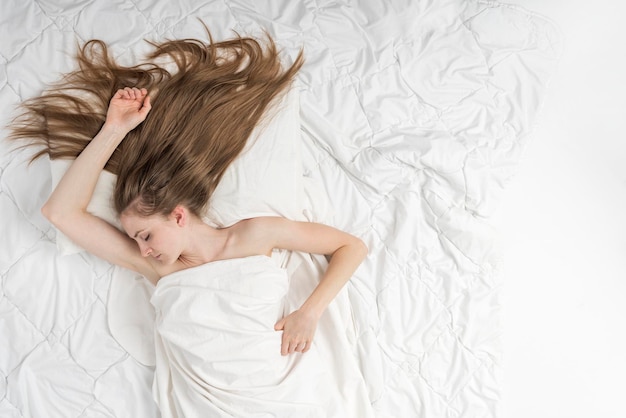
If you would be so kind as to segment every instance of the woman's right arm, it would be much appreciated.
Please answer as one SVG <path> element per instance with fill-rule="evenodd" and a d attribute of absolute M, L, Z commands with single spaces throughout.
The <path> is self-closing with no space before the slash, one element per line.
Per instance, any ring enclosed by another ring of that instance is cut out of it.
<path fill-rule="evenodd" d="M 89 213 L 87 209 L 99 176 L 110 157 L 129 131 L 133 129 L 144 120 L 150 109 L 150 100 L 145 89 L 127 88 L 117 92 L 111 100 L 105 123 L 99 133 L 94 137 L 69 168 L 42 208 L 42 212 L 48 220 L 73 241 L 89 252 L 110 262 L 138 272 L 154 282 L 158 279 L 158 275 L 150 263 L 142 256 L 136 243 L 129 237 L 105 221 Z"/>

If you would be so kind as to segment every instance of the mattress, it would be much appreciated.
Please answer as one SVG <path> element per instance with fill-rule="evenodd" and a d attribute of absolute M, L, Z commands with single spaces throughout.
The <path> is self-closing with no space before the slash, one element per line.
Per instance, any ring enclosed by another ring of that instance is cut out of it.
<path fill-rule="evenodd" d="M 287 62 L 304 49 L 306 62 L 299 75 L 302 133 L 302 169 L 305 176 L 320 185 L 334 211 L 330 223 L 364 239 L 371 252 L 346 288 L 353 324 L 352 352 L 367 386 L 368 399 L 377 417 L 500 417 L 502 352 L 501 348 L 500 293 L 502 279 L 498 273 L 498 246 L 489 220 L 516 169 L 539 112 L 543 96 L 558 61 L 560 46 L 559 33 L 551 22 L 526 10 L 492 1 L 460 0 L 396 0 L 383 2 L 348 0 L 255 1 L 251 0 L 180 1 L 144 0 L 5 0 L 0 6 L 0 105 L 2 121 L 0 155 L 0 417 L 153 417 L 159 414 L 151 392 L 154 369 L 139 362 L 113 336 L 107 322 L 109 291 L 115 268 L 85 252 L 61 256 L 55 244 L 56 232 L 39 212 L 51 189 L 50 162 L 45 157 L 28 165 L 31 150 L 17 150 L 5 139 L 15 107 L 72 69 L 77 44 L 95 38 L 105 40 L 121 63 L 130 64 L 151 49 L 146 40 L 207 37 L 200 20 L 206 23 L 215 39 L 231 38 L 236 33 L 256 36 L 266 31 L 277 41 Z"/>

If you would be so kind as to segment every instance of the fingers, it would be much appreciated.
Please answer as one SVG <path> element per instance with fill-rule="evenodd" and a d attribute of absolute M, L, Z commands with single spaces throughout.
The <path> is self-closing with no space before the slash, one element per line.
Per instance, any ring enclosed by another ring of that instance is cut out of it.
<path fill-rule="evenodd" d="M 151 100 L 149 95 L 147 89 L 143 88 L 140 89 L 136 87 L 125 87 L 125 88 L 117 90 L 113 98 L 119 100 L 126 100 L 134 106 L 141 105 L 138 110 L 139 115 L 144 119 L 151 110 Z"/>
<path fill-rule="evenodd" d="M 303 353 L 307 351 L 310 347 L 310 342 L 304 341 L 302 341 L 295 346 L 294 352 L 299 352 Z"/>
<path fill-rule="evenodd" d="M 105 122 L 106 124 L 115 126 L 122 130 L 129 132 L 143 122 L 151 110 L 151 99 L 148 94 L 148 90 L 144 88 L 130 87 L 126 87 L 117 90 L 110 102 Z"/>
<path fill-rule="evenodd" d="M 146 96 L 143 102 L 142 108 L 140 109 L 140 113 L 144 114 L 145 116 L 151 109 L 151 107 L 150 96 Z"/>
<path fill-rule="evenodd" d="M 310 349 L 311 345 L 311 341 L 305 341 L 291 340 L 283 335 L 283 339 L 281 347 L 281 355 L 286 356 L 284 355 L 292 354 L 296 352 L 305 353 Z"/>
<path fill-rule="evenodd" d="M 274 327 L 277 332 L 282 330 L 281 349 L 281 354 L 283 356 L 297 352 L 303 353 L 309 351 L 314 336 L 317 320 L 314 316 L 308 315 L 304 312 L 300 310 L 296 310 L 287 316 L 279 320 Z"/>
<path fill-rule="evenodd" d="M 295 352 L 299 352 L 303 353 L 307 351 L 310 347 L 310 343 L 306 341 L 301 341 L 303 342 L 292 342 L 288 350 L 289 354 L 291 354 Z"/>
<path fill-rule="evenodd" d="M 140 100 L 144 99 L 147 95 L 148 91 L 144 88 L 139 89 L 135 87 L 126 87 L 122 89 L 118 89 L 114 97 L 122 99 L 133 100 L 139 99 Z"/>
<path fill-rule="evenodd" d="M 274 329 L 277 331 L 285 329 L 284 328 L 285 320 L 284 318 L 280 320 L 275 324 Z"/>

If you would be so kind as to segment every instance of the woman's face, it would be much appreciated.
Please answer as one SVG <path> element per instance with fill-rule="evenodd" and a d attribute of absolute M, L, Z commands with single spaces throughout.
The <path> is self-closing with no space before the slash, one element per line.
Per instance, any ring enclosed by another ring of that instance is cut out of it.
<path fill-rule="evenodd" d="M 182 229 L 175 212 L 166 217 L 162 215 L 141 216 L 133 212 L 123 212 L 120 216 L 121 223 L 127 234 L 137 242 L 141 253 L 145 257 L 152 257 L 162 264 L 172 264 L 179 258 L 183 248 L 182 244 L 183 242 Z"/>

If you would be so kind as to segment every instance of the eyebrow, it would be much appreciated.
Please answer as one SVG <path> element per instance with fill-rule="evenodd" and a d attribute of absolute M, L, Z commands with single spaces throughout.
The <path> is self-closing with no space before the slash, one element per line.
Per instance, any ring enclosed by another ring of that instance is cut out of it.
<path fill-rule="evenodd" d="M 137 237 L 139 234 L 140 233 L 144 231 L 144 229 L 137 231 L 133 237 L 133 238 L 137 238 Z"/>

